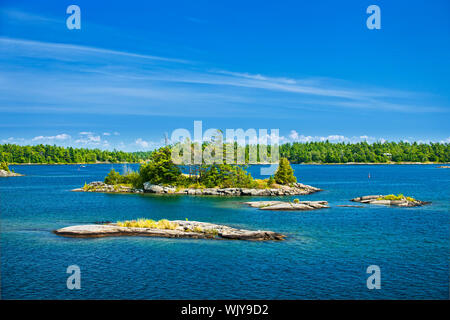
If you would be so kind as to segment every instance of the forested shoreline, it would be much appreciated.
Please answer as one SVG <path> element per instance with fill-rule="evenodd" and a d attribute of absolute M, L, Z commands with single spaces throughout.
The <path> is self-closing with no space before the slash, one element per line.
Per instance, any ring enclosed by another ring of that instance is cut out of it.
<path fill-rule="evenodd" d="M 111 151 L 96 149 L 77 148 L 46 145 L 22 146 L 11 144 L 4 144 L 0 146 L 0 162 L 5 162 L 11 164 L 68 164 L 91 163 L 135 163 L 143 161 L 149 158 L 151 151 L 145 152 L 127 152 L 115 150 Z"/>
<path fill-rule="evenodd" d="M 339 163 L 406 163 L 411 162 L 432 163 L 450 163 L 450 143 L 433 143 L 383 142 L 370 144 L 366 142 L 354 143 L 333 143 L 326 141 L 324 142 L 294 143 L 285 143 L 279 147 L 280 157 L 285 157 L 292 163 L 334 164 Z M 115 150 L 111 151 L 106 150 L 66 147 L 47 145 L 23 146 L 11 144 L 2 144 L 0 148 L 0 162 L 12 164 L 67 164 L 90 163 L 139 163 L 149 159 L 153 151 L 139 152 L 127 152 Z M 246 150 L 248 154 L 248 145 Z"/>

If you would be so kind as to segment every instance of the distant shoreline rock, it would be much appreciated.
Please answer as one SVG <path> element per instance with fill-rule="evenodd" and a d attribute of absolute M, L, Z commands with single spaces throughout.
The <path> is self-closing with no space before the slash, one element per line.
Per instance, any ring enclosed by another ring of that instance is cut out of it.
<path fill-rule="evenodd" d="M 115 224 L 104 224 L 100 225 L 96 224 L 71 226 L 55 230 L 54 233 L 61 236 L 83 238 L 93 238 L 113 236 L 147 236 L 154 237 L 177 238 L 206 239 L 252 240 L 255 241 L 265 241 L 272 240 L 277 241 L 284 240 L 285 235 L 270 231 L 264 231 L 260 230 L 254 231 L 242 229 L 238 229 L 227 226 L 203 222 L 193 221 L 174 220 L 169 222 L 175 223 L 179 226 L 175 229 L 137 228 L 138 227 L 120 227 Z"/>
<path fill-rule="evenodd" d="M 257 208 L 260 210 L 285 211 L 301 211 L 314 210 L 326 208 L 329 208 L 327 201 L 301 201 L 297 202 L 275 201 L 254 201 L 250 202 L 244 202 L 251 207 Z"/>
<path fill-rule="evenodd" d="M 109 185 L 99 181 L 88 183 L 84 188 L 73 189 L 72 191 L 81 192 L 92 192 L 115 193 L 144 193 L 163 194 L 186 195 L 201 195 L 224 196 L 278 196 L 301 195 L 305 195 L 317 192 L 322 190 L 318 188 L 299 183 L 294 183 L 290 186 L 280 186 L 280 188 L 266 189 L 238 188 L 205 188 L 201 189 L 187 188 L 177 188 L 173 186 L 168 186 L 156 185 L 146 182 L 143 189 L 135 189 L 130 187 L 118 185 Z"/>
<path fill-rule="evenodd" d="M 422 201 L 414 199 L 413 200 L 409 200 L 405 197 L 399 200 L 392 200 L 380 199 L 386 197 L 385 195 L 366 195 L 368 196 L 363 196 L 352 199 L 350 201 L 369 204 L 384 205 L 388 206 L 409 207 L 415 207 L 424 205 L 431 204 L 431 202 Z"/>
<path fill-rule="evenodd" d="M 10 171 L 2 170 L 0 170 L 0 177 L 8 177 L 23 176 L 22 174 L 15 173 Z"/>

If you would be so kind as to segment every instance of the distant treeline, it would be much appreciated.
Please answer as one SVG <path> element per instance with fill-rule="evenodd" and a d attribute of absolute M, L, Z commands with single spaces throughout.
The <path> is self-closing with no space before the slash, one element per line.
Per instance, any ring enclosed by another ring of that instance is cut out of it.
<path fill-rule="evenodd" d="M 371 144 L 366 142 L 354 143 L 333 143 L 326 141 L 325 142 L 289 143 L 281 145 L 279 149 L 281 157 L 286 157 L 292 163 L 345 163 L 349 162 L 366 163 L 409 162 L 450 162 L 450 143 L 431 143 L 427 144 L 402 142 L 379 142 Z M 141 152 L 105 151 L 107 150 L 64 147 L 47 145 L 23 146 L 8 144 L 0 145 L 0 162 L 13 163 L 46 163 L 51 164 L 62 163 L 131 162 L 141 162 L 149 159 L 153 151 Z M 246 147 L 247 159 L 249 147 Z M 270 155 L 270 146 L 268 154 Z"/>
<path fill-rule="evenodd" d="M 450 162 L 450 143 L 432 143 L 428 144 L 401 142 L 379 142 L 371 144 L 366 142 L 354 143 L 331 143 L 327 141 L 325 142 L 317 142 L 284 144 L 280 146 L 280 155 L 287 158 L 293 163 L 345 163 L 349 162 L 366 163 L 403 162 Z"/>
<path fill-rule="evenodd" d="M 66 147 L 47 145 L 22 146 L 11 144 L 0 145 L 0 162 L 13 163 L 55 164 L 85 163 L 108 162 L 112 163 L 123 162 L 139 162 L 148 159 L 152 152 L 137 152 L 109 151 L 97 149 L 91 149 Z"/>

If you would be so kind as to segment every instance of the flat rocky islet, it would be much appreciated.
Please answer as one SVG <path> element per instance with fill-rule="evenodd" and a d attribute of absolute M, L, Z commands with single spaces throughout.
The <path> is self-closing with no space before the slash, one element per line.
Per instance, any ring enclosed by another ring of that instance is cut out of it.
<path fill-rule="evenodd" d="M 285 211 L 304 211 L 321 209 L 325 208 L 329 208 L 327 201 L 300 201 L 296 202 L 278 201 L 253 201 L 249 202 L 245 202 L 245 204 L 251 206 L 249 207 L 257 208 L 260 210 Z"/>
<path fill-rule="evenodd" d="M 259 230 L 255 231 L 234 228 L 227 226 L 203 222 L 193 221 L 174 220 L 168 222 L 176 224 L 176 228 L 172 229 L 147 228 L 131 227 L 123 227 L 119 226 L 115 223 L 79 225 L 67 227 L 55 230 L 54 233 L 58 235 L 68 237 L 89 238 L 93 238 L 113 236 L 147 236 L 154 237 L 177 238 L 204 239 L 210 239 L 249 240 L 258 241 L 277 240 L 275 241 L 284 240 L 285 236 L 277 232 Z"/>
<path fill-rule="evenodd" d="M 350 201 L 368 204 L 384 205 L 388 206 L 409 207 L 416 207 L 431 204 L 431 202 L 423 201 L 418 200 L 407 197 L 402 197 L 401 199 L 397 199 L 393 200 L 383 199 L 389 196 L 385 195 L 366 195 L 368 196 L 363 196 L 352 199 Z"/>

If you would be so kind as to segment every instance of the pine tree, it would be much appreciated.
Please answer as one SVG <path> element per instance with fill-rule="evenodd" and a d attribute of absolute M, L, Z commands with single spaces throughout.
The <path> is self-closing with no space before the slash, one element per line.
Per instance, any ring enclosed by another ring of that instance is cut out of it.
<path fill-rule="evenodd" d="M 279 184 L 283 184 L 284 185 L 296 182 L 296 178 L 294 175 L 294 171 L 291 166 L 289 160 L 286 158 L 281 158 L 279 162 L 279 165 L 274 177 L 276 182 Z"/>

